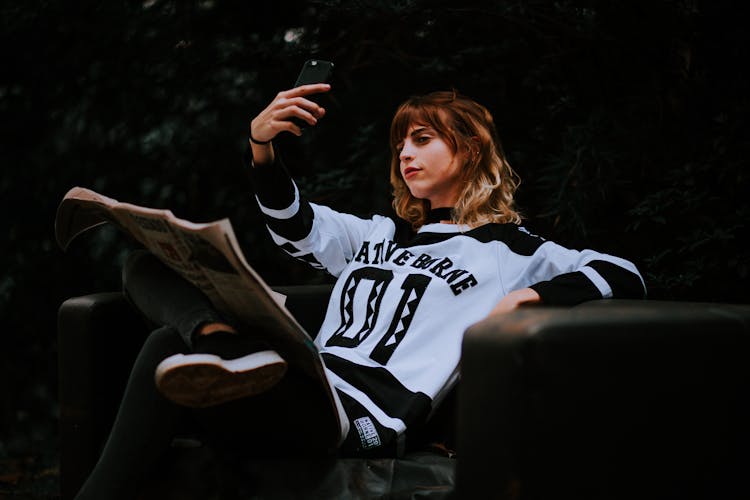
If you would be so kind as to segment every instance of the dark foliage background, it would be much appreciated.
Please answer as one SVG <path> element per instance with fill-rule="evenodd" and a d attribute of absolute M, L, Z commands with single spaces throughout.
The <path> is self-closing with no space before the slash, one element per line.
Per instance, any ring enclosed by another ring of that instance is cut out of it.
<path fill-rule="evenodd" d="M 0 202 L 5 237 L 0 249 L 1 384 L 0 465 L 18 456 L 38 456 L 53 464 L 56 450 L 56 308 L 68 296 L 119 287 L 119 264 L 133 244 L 114 230 L 105 227 L 79 238 L 65 254 L 53 242 L 55 206 L 71 186 L 86 186 L 120 200 L 172 209 L 178 216 L 203 221 L 228 216 L 236 227 L 249 261 L 272 284 L 327 280 L 276 252 L 263 229 L 240 165 L 250 120 L 278 91 L 290 86 L 305 59 L 318 56 L 337 63 L 333 97 L 326 120 L 300 140 L 285 137 L 281 144 L 306 195 L 342 210 L 363 214 L 388 208 L 387 133 L 390 118 L 397 104 L 409 95 L 452 86 L 486 104 L 494 114 L 509 157 L 524 181 L 518 197 L 530 229 L 571 247 L 590 247 L 629 258 L 639 264 L 654 299 L 747 302 L 748 253 L 739 240 L 747 233 L 749 181 L 745 165 L 748 154 L 748 34 L 737 3 L 725 0 L 568 0 L 438 1 L 416 0 L 279 0 L 267 3 L 238 0 L 175 0 L 115 1 L 6 0 L 2 2 L 0 104 L 2 120 Z"/>

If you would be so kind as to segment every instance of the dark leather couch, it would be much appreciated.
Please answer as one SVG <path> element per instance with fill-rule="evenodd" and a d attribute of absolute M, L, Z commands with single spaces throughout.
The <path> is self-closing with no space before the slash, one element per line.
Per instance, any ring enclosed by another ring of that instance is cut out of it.
<path fill-rule="evenodd" d="M 250 457 L 232 470 L 235 491 L 243 498 L 520 498 L 525 499 L 750 498 L 750 485 L 746 479 L 750 457 L 750 362 L 750 306 L 721 304 L 610 300 L 586 303 L 572 308 L 529 308 L 480 322 L 465 333 L 462 358 L 462 376 L 457 397 L 448 400 L 417 445 L 402 459 L 345 459 L 311 462 L 291 457 L 286 461 Z M 59 353 L 62 498 L 71 498 L 94 463 L 113 417 L 131 365 L 147 330 L 120 293 L 101 293 L 68 299 L 59 310 Z M 199 445 L 199 438 L 177 440 L 172 455 L 143 498 L 215 498 L 222 478 L 210 451 Z M 303 286 L 278 289 L 288 295 L 288 308 L 310 332 L 321 322 L 330 286 Z M 116 353 L 110 346 L 112 337 L 133 339 Z M 440 443 L 458 452 L 455 459 L 429 443 Z"/>

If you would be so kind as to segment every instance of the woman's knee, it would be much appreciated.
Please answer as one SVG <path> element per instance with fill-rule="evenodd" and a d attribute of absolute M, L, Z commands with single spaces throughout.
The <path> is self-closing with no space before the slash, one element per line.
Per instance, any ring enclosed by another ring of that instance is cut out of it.
<path fill-rule="evenodd" d="M 153 266 L 153 261 L 157 259 L 149 252 L 146 250 L 141 249 L 132 251 L 128 254 L 122 267 L 122 281 L 123 287 L 126 291 L 134 278 L 148 271 L 149 267 Z"/>

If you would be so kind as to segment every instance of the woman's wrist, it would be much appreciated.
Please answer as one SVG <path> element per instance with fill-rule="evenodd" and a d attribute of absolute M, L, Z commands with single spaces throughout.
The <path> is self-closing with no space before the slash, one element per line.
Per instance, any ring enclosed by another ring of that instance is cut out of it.
<path fill-rule="evenodd" d="M 271 164 L 274 162 L 274 150 L 271 141 L 264 143 L 256 143 L 251 137 L 249 141 L 252 153 L 252 160 L 251 165 L 255 166 Z"/>
<path fill-rule="evenodd" d="M 267 137 L 268 131 L 267 129 L 264 134 L 260 129 L 267 128 L 269 127 L 263 127 L 264 122 L 257 117 L 250 121 L 249 134 L 249 138 L 250 142 L 255 144 L 262 145 L 266 145 L 270 143 L 276 135 L 273 133 L 271 137 Z"/>
<path fill-rule="evenodd" d="M 250 125 L 249 142 L 251 148 L 253 159 L 252 166 L 270 164 L 274 162 L 274 152 L 272 144 L 273 137 L 266 138 L 261 135 L 259 135 L 257 129 L 254 134 L 253 127 L 255 120 L 253 120 Z"/>
<path fill-rule="evenodd" d="M 250 143 L 258 145 L 266 145 L 271 143 L 271 139 L 270 139 L 266 141 L 261 141 L 254 138 L 251 131 L 249 139 L 250 141 Z"/>

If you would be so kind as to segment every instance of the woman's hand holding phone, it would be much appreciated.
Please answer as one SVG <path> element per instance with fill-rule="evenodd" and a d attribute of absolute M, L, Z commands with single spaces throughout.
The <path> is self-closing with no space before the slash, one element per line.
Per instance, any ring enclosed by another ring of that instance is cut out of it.
<path fill-rule="evenodd" d="M 280 92 L 276 97 L 256 118 L 251 121 L 250 140 L 253 153 L 254 164 L 268 163 L 273 162 L 273 149 L 269 144 L 279 133 L 286 131 L 300 136 L 304 127 L 316 125 L 318 120 L 324 116 L 326 110 L 317 103 L 314 95 L 330 91 L 330 82 L 334 65 L 328 61 L 312 59 L 306 61 L 296 81 L 293 89 Z"/>
<path fill-rule="evenodd" d="M 305 98 L 305 96 L 330 91 L 330 85 L 325 83 L 305 85 L 281 92 L 273 100 L 251 123 L 251 132 L 252 138 L 259 142 L 266 142 L 271 140 L 282 131 L 287 131 L 299 136 L 303 133 L 301 128 L 290 120 L 294 118 L 298 118 L 313 126 L 324 116 L 325 110 L 318 104 Z"/>
<path fill-rule="evenodd" d="M 330 85 L 326 83 L 304 85 L 285 91 L 279 92 L 272 102 L 252 120 L 250 129 L 251 141 L 255 163 L 261 164 L 273 161 L 273 151 L 269 143 L 280 133 L 286 131 L 298 136 L 302 136 L 302 129 L 291 120 L 296 117 L 313 127 L 325 114 L 325 109 L 305 96 L 326 92 L 330 90 Z"/>

